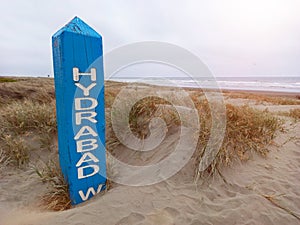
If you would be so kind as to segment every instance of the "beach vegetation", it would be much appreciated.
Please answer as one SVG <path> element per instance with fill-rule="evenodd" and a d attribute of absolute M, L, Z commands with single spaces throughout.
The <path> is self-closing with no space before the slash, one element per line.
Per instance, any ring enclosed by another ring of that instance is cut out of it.
<path fill-rule="evenodd" d="M 291 109 L 289 112 L 289 116 L 296 119 L 300 119 L 300 109 Z"/>
<path fill-rule="evenodd" d="M 56 146 L 57 139 L 55 137 L 57 133 L 56 122 L 53 79 L 25 78 L 17 82 L 0 85 L 0 170 L 4 166 L 14 166 L 25 169 L 30 164 L 43 182 L 49 186 L 48 191 L 42 198 L 42 204 L 49 210 L 63 210 L 71 208 L 68 187 L 60 171 Z M 220 172 L 224 167 L 233 165 L 235 161 L 244 162 L 252 158 L 256 154 L 265 157 L 268 153 L 268 147 L 281 127 L 281 121 L 275 113 L 257 110 L 249 106 L 226 105 L 226 135 L 214 161 L 205 171 L 198 171 L 199 162 L 205 151 L 209 151 L 207 143 L 211 133 L 212 121 L 211 110 L 207 100 L 201 90 L 187 90 L 199 115 L 201 130 L 199 134 L 197 148 L 192 159 L 195 170 L 195 177 L 204 179 Z M 182 122 L 176 109 L 170 102 L 158 97 L 147 97 L 135 103 L 129 114 L 129 125 L 133 134 L 142 140 L 150 136 L 149 124 L 152 118 L 158 117 L 164 120 L 168 129 L 175 132 Z M 111 122 L 111 108 L 117 95 L 126 84 L 108 81 L 105 85 L 106 125 L 106 146 L 108 151 L 114 155 L 115 149 L 122 145 L 114 133 Z M 283 104 L 296 105 L 298 100 L 294 98 L 269 97 L 249 94 L 225 93 L 225 97 L 255 99 L 259 102 L 267 102 L 271 104 Z M 37 166 L 38 162 L 30 156 L 34 150 L 30 144 L 33 140 L 38 141 L 37 147 L 51 160 L 41 166 Z M 111 177 L 116 176 L 112 161 L 108 159 L 107 171 Z M 299 119 L 299 110 L 291 110 L 288 115 Z M 106 183 L 108 189 L 114 186 L 112 180 Z M 166 90 L 176 92 L 176 88 L 162 87 Z M 153 88 L 162 89 L 154 86 Z"/>
<path fill-rule="evenodd" d="M 47 210 L 56 211 L 61 211 L 66 210 L 71 208 L 71 204 L 68 185 L 65 180 L 59 166 L 58 160 L 50 160 L 46 163 L 42 163 L 43 166 L 39 168 L 36 166 L 32 167 L 41 180 L 48 185 L 48 191 L 42 196 L 41 203 L 41 207 Z"/>
<path fill-rule="evenodd" d="M 2 158 L 2 162 L 6 162 L 6 166 L 8 163 L 16 166 L 20 168 L 24 165 L 28 163 L 29 159 L 29 150 L 25 142 L 21 137 L 10 135 L 3 135 L 1 138 Z"/>
<path fill-rule="evenodd" d="M 256 101 L 256 104 L 265 104 L 267 103 L 275 105 L 300 105 L 300 100 L 297 96 L 297 95 L 284 96 L 268 94 L 269 93 L 257 93 L 245 92 L 227 91 L 223 91 L 225 97 L 231 98 L 238 99 L 236 98 L 252 100 Z"/>
<path fill-rule="evenodd" d="M 14 82 L 18 81 L 17 80 L 7 77 L 0 77 L 0 83 Z"/>

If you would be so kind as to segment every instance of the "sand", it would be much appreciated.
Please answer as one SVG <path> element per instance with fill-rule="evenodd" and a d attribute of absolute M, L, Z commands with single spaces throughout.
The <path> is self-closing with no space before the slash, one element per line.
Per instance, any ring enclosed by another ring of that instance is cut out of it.
<path fill-rule="evenodd" d="M 34 173 L 18 171 L 13 171 L 0 177 L 0 225 L 59 225 L 122 224 L 148 224 L 179 225 L 186 224 L 190 225 L 211 224 L 266 224 L 300 224 L 300 122 L 283 116 L 285 132 L 278 131 L 277 136 L 268 148 L 270 151 L 266 158 L 254 155 L 250 160 L 244 163 L 236 163 L 222 170 L 222 176 L 216 176 L 208 181 L 195 183 L 193 176 L 193 167 L 189 164 L 174 176 L 167 180 L 154 185 L 139 187 L 132 187 L 119 184 L 103 195 L 97 196 L 91 200 L 70 210 L 62 212 L 41 212 L 35 204 L 38 195 L 44 193 L 43 186 Z M 226 99 L 227 103 L 238 105 L 248 104 L 252 107 L 263 110 L 267 108 L 273 112 L 287 111 L 292 108 L 299 108 L 299 106 L 282 106 L 254 104 L 251 100 L 239 99 Z M 168 135 L 166 138 L 169 143 L 176 142 L 176 136 Z M 120 150 L 120 159 L 127 157 Z M 148 158 L 140 159 L 147 162 Z"/>

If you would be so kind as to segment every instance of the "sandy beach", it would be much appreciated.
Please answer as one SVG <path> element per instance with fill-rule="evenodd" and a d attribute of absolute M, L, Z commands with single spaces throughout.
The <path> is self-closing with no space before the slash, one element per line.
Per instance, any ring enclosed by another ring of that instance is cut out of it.
<path fill-rule="evenodd" d="M 240 110 L 246 107 L 256 110 L 255 112 L 267 113 L 279 121 L 280 125 L 274 134 L 274 138 L 270 137 L 264 146 L 253 139 L 253 143 L 266 150 L 261 154 L 251 150 L 247 151 L 244 149 L 236 151 L 238 156 L 231 159 L 229 163 L 218 164 L 217 170 L 212 174 L 206 171 L 207 176 L 197 176 L 197 160 L 200 156 L 195 153 L 186 165 L 173 176 L 156 184 L 135 187 L 119 184 L 113 182 L 107 192 L 98 195 L 85 203 L 64 211 L 50 211 L 41 206 L 41 198 L 50 190 L 46 182 L 40 179 L 34 168 L 42 166 L 45 161 L 49 159 L 57 160 L 57 141 L 54 135 L 46 146 L 39 144 L 36 135 L 37 131 L 21 133 L 30 152 L 27 164 L 19 167 L 1 159 L 0 174 L 0 225 L 63 225 L 80 225 L 99 224 L 112 225 L 139 224 L 186 225 L 251 224 L 300 224 L 300 124 L 299 117 L 293 115 L 300 111 L 300 102 L 298 94 L 225 91 L 222 95 L 227 109 Z M 178 140 L 177 123 L 167 122 L 168 130 L 162 144 L 156 148 L 154 152 L 149 152 L 138 154 L 119 143 L 109 144 L 109 151 L 120 160 L 133 165 L 145 165 L 160 161 L 167 157 L 173 149 Z M 0 84 L 0 95 L 2 102 L 0 110 L 11 105 L 4 100 L 8 98 L 21 102 L 25 100 L 14 85 L 23 85 L 29 81 L 25 79 L 17 82 Z M 46 79 L 43 81 L 34 81 L 24 95 L 33 101 L 38 102 L 41 88 L 48 93 L 53 93 L 53 82 Z M 113 95 L 120 92 L 121 86 L 117 83 L 106 83 L 107 114 L 109 115 L 115 99 Z M 151 88 L 155 93 L 165 91 L 176 95 L 177 90 L 169 87 L 152 87 L 146 86 L 142 89 L 148 92 L 147 88 Z M 107 141 L 113 140 L 112 131 L 108 121 L 107 134 Z M 197 94 L 200 90 L 188 89 L 187 93 L 200 98 Z M 223 149 L 230 149 L 230 139 L 225 137 L 229 144 Z M 5 140 L 1 138 L 1 147 L 5 146 Z M 143 130 L 136 130 L 136 134 L 141 135 Z M 235 127 L 242 127 L 238 122 Z M 137 84 L 139 89 L 144 85 Z M 227 122 L 231 118 L 228 113 Z M 118 173 L 113 176 L 123 176 Z M 169 116 L 163 117 L 168 121 Z M 228 130 L 225 135 L 229 134 Z"/>
<path fill-rule="evenodd" d="M 1 1 L 0 68 L 0 225 L 300 225 L 300 12 L 300 0 L 269 0 L 183 1 L 175 0 L 157 1 L 62 1 L 57 0 L 47 1 L 28 0 L 24 1 Z"/>

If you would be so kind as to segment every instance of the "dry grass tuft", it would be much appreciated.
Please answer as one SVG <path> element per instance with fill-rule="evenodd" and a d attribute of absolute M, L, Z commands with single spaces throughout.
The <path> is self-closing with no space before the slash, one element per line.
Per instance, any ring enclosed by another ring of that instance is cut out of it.
<path fill-rule="evenodd" d="M 10 164 L 14 165 L 18 167 L 22 167 L 22 166 L 27 164 L 29 160 L 29 150 L 24 141 L 21 137 L 17 137 L 10 135 L 4 135 L 4 136 L 0 138 L 3 140 L 1 141 L 5 143 L 1 145 L 2 147 L 1 153 L 2 155 L 2 162 L 6 162 L 6 165 Z"/>
<path fill-rule="evenodd" d="M 41 179 L 44 182 L 48 184 L 49 191 L 42 198 L 42 202 L 41 206 L 47 210 L 60 211 L 66 210 L 71 208 L 71 203 L 69 195 L 69 189 L 67 184 L 65 181 L 60 169 L 59 164 L 53 161 L 49 161 L 41 170 L 35 167 L 34 169 L 37 174 Z"/>
<path fill-rule="evenodd" d="M 276 132 L 280 126 L 281 122 L 269 112 L 256 110 L 247 106 L 240 107 L 231 105 L 226 105 L 227 122 L 226 133 L 221 147 L 216 157 L 213 162 L 207 170 L 198 175 L 199 171 L 196 170 L 197 176 L 211 175 L 225 166 L 230 166 L 235 160 L 246 161 L 250 159 L 253 153 L 257 153 L 263 156 L 266 156 L 268 152 L 267 146 L 274 137 Z M 196 168 L 199 163 L 204 151 L 208 151 L 210 150 L 205 148 L 207 140 L 210 134 L 210 114 L 209 116 L 206 106 L 206 110 L 202 110 L 202 114 L 199 114 L 207 124 L 202 124 L 202 130 L 198 145 L 198 150 L 196 154 Z"/>
<path fill-rule="evenodd" d="M 55 133 L 56 131 L 55 103 L 51 102 L 50 104 L 34 102 L 33 100 L 26 100 L 21 102 L 19 101 L 15 101 L 9 104 L 2 112 L 0 116 L 0 130 L 5 133 L 26 134 L 27 132 L 34 131 L 40 133 Z"/>
<path fill-rule="evenodd" d="M 277 115 L 286 117 L 290 117 L 294 119 L 295 119 L 295 121 L 299 120 L 300 118 L 300 109 L 292 109 L 288 111 L 281 111 L 276 113 Z"/>
<path fill-rule="evenodd" d="M 271 96 L 267 94 L 261 93 L 255 93 L 243 92 L 223 91 L 225 96 L 229 97 L 230 98 L 238 98 L 254 100 L 259 104 L 265 103 L 270 103 L 276 105 L 300 105 L 300 99 L 297 97 L 299 96 L 288 96 L 284 97 L 280 96 Z"/>
<path fill-rule="evenodd" d="M 240 160 L 249 159 L 249 151 L 254 151 L 264 156 L 268 153 L 266 146 L 274 137 L 276 131 L 279 127 L 280 123 L 277 118 L 270 113 L 266 111 L 262 111 L 256 110 L 247 106 L 238 107 L 231 105 L 227 105 L 227 131 L 223 145 L 219 155 L 223 160 L 224 158 L 227 165 L 235 156 L 238 156 Z"/>
<path fill-rule="evenodd" d="M 1 138 L 0 146 L 5 154 L 7 159 L 10 159 L 9 164 L 20 167 L 28 164 L 31 147 L 28 142 L 30 134 L 35 134 L 32 136 L 39 137 L 42 148 L 51 148 L 51 143 L 56 132 L 55 105 L 53 101 L 49 104 L 36 102 L 32 100 L 27 99 L 22 101 L 13 101 L 9 104 L 5 104 L 1 110 L 0 121 L 0 140 Z"/>
<path fill-rule="evenodd" d="M 168 112 L 170 115 L 163 114 L 162 111 L 160 115 L 156 115 L 158 110 L 161 105 L 171 105 L 170 103 L 165 100 L 158 97 L 147 97 L 137 102 L 132 108 L 129 115 L 129 121 L 130 127 L 133 133 L 134 134 L 138 137 L 142 139 L 143 139 L 147 138 L 150 134 L 149 126 L 150 120 L 154 117 L 159 117 L 163 119 L 169 127 L 175 125 L 180 125 L 180 122 L 179 117 L 177 113 L 175 114 L 173 110 Z"/>
<path fill-rule="evenodd" d="M 170 103 L 165 100 L 158 97 L 147 97 L 137 102 L 132 108 L 129 115 L 129 123 L 130 129 L 135 136 L 141 139 L 146 139 L 150 135 L 149 124 L 153 117 L 158 117 L 164 120 L 168 128 L 180 125 L 180 118 L 174 107 L 172 107 Z M 117 137 L 116 137 L 112 128 L 111 120 L 109 112 L 106 115 L 106 123 L 107 127 L 106 138 L 107 139 L 106 146 L 107 150 L 111 152 L 120 144 L 120 142 Z M 171 107 L 166 108 L 166 105 Z"/>
<path fill-rule="evenodd" d="M 295 118 L 296 119 L 300 119 L 300 109 L 292 109 L 291 111 L 290 109 L 289 116 Z"/>
<path fill-rule="evenodd" d="M 14 82 L 18 81 L 17 80 L 7 77 L 0 77 L 0 83 Z"/>
<path fill-rule="evenodd" d="M 2 172 L 2 170 L 4 170 L 10 163 L 10 158 L 7 154 L 6 151 L 5 151 L 2 149 L 0 149 L 0 176 Z"/>

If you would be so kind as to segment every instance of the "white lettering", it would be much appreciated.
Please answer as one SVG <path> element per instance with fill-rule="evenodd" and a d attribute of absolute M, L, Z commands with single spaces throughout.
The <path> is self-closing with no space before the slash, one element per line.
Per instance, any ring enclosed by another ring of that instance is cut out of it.
<path fill-rule="evenodd" d="M 93 187 L 90 187 L 87 191 L 86 195 L 85 196 L 82 190 L 79 191 L 79 194 L 82 200 L 84 201 L 88 200 L 90 195 L 92 194 L 93 197 L 95 194 L 100 192 L 102 188 L 103 185 L 101 183 L 98 187 L 97 192 L 95 191 Z"/>
<path fill-rule="evenodd" d="M 86 98 L 75 98 L 75 110 L 91 110 L 97 107 L 98 103 L 96 99 L 92 98 L 84 97 Z M 86 101 L 90 101 L 91 103 L 90 107 L 89 105 L 88 107 Z"/>
<path fill-rule="evenodd" d="M 74 138 L 76 140 L 78 140 L 80 137 L 85 136 L 91 135 L 95 137 L 99 135 L 90 127 L 88 126 L 83 126 L 78 132 Z M 88 131 L 86 134 L 85 131 Z"/>
<path fill-rule="evenodd" d="M 93 153 L 87 152 L 85 153 L 84 153 L 78 162 L 77 161 L 76 167 L 80 167 L 83 163 L 92 161 L 96 163 L 100 161 L 92 154 Z M 90 157 L 89 158 L 89 159 L 86 158 Z"/>
<path fill-rule="evenodd" d="M 81 140 L 76 142 L 77 148 L 77 152 L 85 152 L 94 150 L 98 147 L 97 140 L 95 139 L 88 139 L 84 140 Z M 84 148 L 85 147 L 87 148 Z M 89 147 L 91 148 L 88 148 Z"/>
<path fill-rule="evenodd" d="M 91 73 L 79 73 L 79 69 L 75 67 L 73 69 L 73 80 L 75 81 L 79 81 L 79 75 L 86 76 L 91 76 L 91 80 L 94 81 L 96 81 L 96 70 L 95 68 L 91 68 Z"/>
<path fill-rule="evenodd" d="M 82 179 L 94 176 L 99 172 L 100 168 L 99 164 L 99 159 L 91 152 L 99 147 L 97 143 L 97 139 L 93 139 L 92 137 L 97 137 L 98 135 L 96 131 L 90 126 L 85 126 L 81 124 L 86 120 L 92 123 L 97 123 L 95 109 L 98 105 L 97 99 L 90 97 L 91 91 L 97 84 L 95 83 L 96 79 L 96 69 L 94 68 L 91 69 L 90 73 L 80 73 L 78 68 L 74 67 L 73 70 L 73 79 L 76 83 L 75 84 L 78 88 L 82 90 L 82 94 L 79 98 L 75 98 L 75 123 L 77 126 L 81 126 L 74 138 L 76 141 L 77 153 L 82 153 L 81 157 L 76 165 L 77 169 L 78 179 Z M 87 200 L 90 196 L 96 194 L 94 188 L 89 188 L 86 194 L 83 193 L 83 191 L 78 191 L 83 201 Z M 79 82 L 81 76 L 90 76 L 91 82 L 90 84 L 85 83 L 86 86 Z M 99 185 L 97 193 L 101 191 L 102 185 Z M 85 140 L 78 140 L 83 139 Z"/>
<path fill-rule="evenodd" d="M 97 115 L 97 113 L 95 112 L 79 112 L 75 114 L 76 121 L 76 125 L 81 125 L 83 119 L 84 121 L 84 119 L 88 120 L 93 123 L 97 123 L 97 121 L 94 117 L 98 116 Z"/>
<path fill-rule="evenodd" d="M 87 87 L 85 87 L 79 83 L 74 84 L 81 89 L 82 91 L 83 89 L 84 96 L 89 96 L 89 92 L 92 88 L 96 86 L 96 83 L 93 83 Z"/>
<path fill-rule="evenodd" d="M 82 179 L 93 176 L 99 172 L 99 166 L 95 165 L 89 165 L 82 167 L 78 168 L 78 179 Z M 89 174 L 84 175 L 84 169 L 88 169 L 86 168 L 92 168 L 93 170 L 93 172 Z"/>

